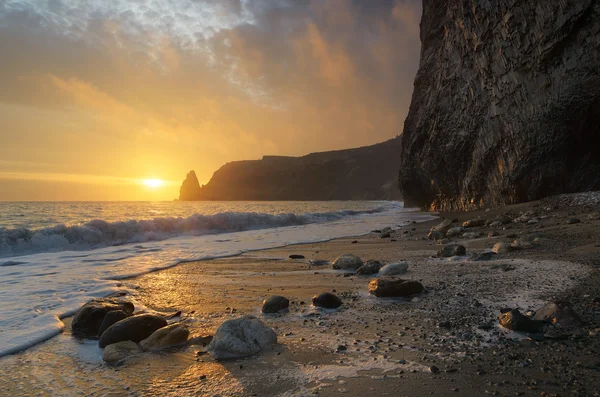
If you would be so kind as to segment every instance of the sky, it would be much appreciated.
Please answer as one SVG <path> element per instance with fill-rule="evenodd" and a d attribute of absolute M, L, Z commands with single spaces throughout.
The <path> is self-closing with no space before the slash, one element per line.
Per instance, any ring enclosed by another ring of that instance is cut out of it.
<path fill-rule="evenodd" d="M 178 196 L 179 187 L 187 172 L 194 168 L 202 185 L 208 182 L 214 171 L 227 162 L 245 159 L 258 159 L 265 155 L 304 155 L 312 152 L 357 147 L 376 143 L 399 135 L 408 110 L 420 52 L 419 28 L 421 0 L 1 0 L 0 13 L 0 200 L 172 200 Z M 163 186 L 146 186 L 144 179 L 161 179 Z"/>

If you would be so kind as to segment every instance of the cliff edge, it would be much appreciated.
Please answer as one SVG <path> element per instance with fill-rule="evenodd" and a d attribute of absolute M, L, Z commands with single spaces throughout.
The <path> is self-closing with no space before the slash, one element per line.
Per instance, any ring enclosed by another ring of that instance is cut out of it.
<path fill-rule="evenodd" d="M 195 200 L 401 200 L 401 195 L 396 184 L 401 138 L 396 138 L 375 145 L 353 149 L 314 153 L 301 157 L 265 156 L 260 160 L 235 161 L 226 164 L 216 171 L 210 181 L 204 186 L 196 188 L 198 181 L 194 172 L 192 179 L 189 173 L 180 190 L 180 200 L 190 201 Z"/>
<path fill-rule="evenodd" d="M 400 160 L 399 186 L 407 203 L 430 209 L 461 210 L 533 200 L 552 194 L 600 189 L 600 0 L 527 1 L 509 0 L 424 0 L 421 24 L 421 57 L 409 113 L 405 123 Z"/>

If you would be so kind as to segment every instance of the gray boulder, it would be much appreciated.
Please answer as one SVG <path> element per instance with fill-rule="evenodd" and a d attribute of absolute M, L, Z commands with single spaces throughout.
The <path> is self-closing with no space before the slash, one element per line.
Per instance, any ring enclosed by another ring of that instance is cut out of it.
<path fill-rule="evenodd" d="M 179 323 L 176 323 L 160 328 L 152 333 L 149 337 L 141 341 L 140 344 L 141 348 L 145 351 L 158 351 L 170 347 L 182 345 L 186 343 L 190 333 L 188 329 L 184 324 Z"/>
<path fill-rule="evenodd" d="M 276 313 L 289 308 L 289 300 L 282 296 L 274 295 L 263 301 L 262 312 L 265 313 Z"/>
<path fill-rule="evenodd" d="M 447 232 L 452 226 L 452 221 L 449 219 L 445 219 L 439 224 L 431 229 L 432 232 L 437 232 L 441 233 L 442 236 L 445 236 Z"/>
<path fill-rule="evenodd" d="M 407 272 L 408 268 L 408 263 L 402 263 L 395 263 L 389 264 L 380 269 L 379 274 L 383 276 L 387 276 L 403 274 Z"/>
<path fill-rule="evenodd" d="M 334 260 L 332 264 L 332 268 L 338 270 L 356 270 L 361 267 L 364 263 L 359 257 L 352 254 L 343 254 Z"/>
<path fill-rule="evenodd" d="M 464 228 L 459 226 L 458 227 L 454 227 L 449 229 L 446 234 L 446 237 L 452 237 L 457 236 L 463 233 L 464 232 Z"/>
<path fill-rule="evenodd" d="M 513 250 L 513 247 L 509 244 L 505 242 L 498 242 L 493 246 L 492 251 L 497 254 L 504 254 L 509 252 Z"/>
<path fill-rule="evenodd" d="M 574 311 L 570 302 L 562 301 L 557 301 L 549 303 L 537 310 L 534 319 L 537 320 L 549 322 L 565 327 L 575 327 L 581 325 L 582 321 L 578 314 Z"/>
<path fill-rule="evenodd" d="M 147 338 L 155 331 L 160 328 L 167 326 L 167 321 L 161 317 L 149 314 L 141 314 L 118 321 L 105 330 L 99 340 L 99 347 L 103 348 L 108 345 L 122 341 L 130 340 L 137 343 Z"/>
<path fill-rule="evenodd" d="M 277 336 L 274 331 L 258 318 L 249 315 L 243 317 L 226 321 L 219 326 L 214 337 L 206 349 L 209 353 L 219 360 L 229 359 L 250 356 L 268 348 L 277 343 Z"/>
<path fill-rule="evenodd" d="M 112 311 L 121 311 L 130 315 L 134 312 L 134 305 L 130 302 L 124 302 L 111 298 L 103 298 L 101 299 L 95 299 L 83 305 L 76 313 L 73 318 L 71 326 L 73 334 L 80 337 L 95 338 L 99 335 L 99 331 L 105 316 Z"/>

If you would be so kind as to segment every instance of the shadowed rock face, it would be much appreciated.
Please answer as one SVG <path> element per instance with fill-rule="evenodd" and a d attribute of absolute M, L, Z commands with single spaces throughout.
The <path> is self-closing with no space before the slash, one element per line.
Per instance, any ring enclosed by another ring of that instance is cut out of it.
<path fill-rule="evenodd" d="M 192 201 L 196 199 L 199 195 L 201 190 L 195 171 L 191 170 L 187 175 L 180 188 L 180 193 L 179 200 L 184 201 Z"/>
<path fill-rule="evenodd" d="M 399 186 L 407 203 L 430 209 L 460 210 L 526 201 L 557 193 L 600 189 L 600 0 L 528 1 L 504 0 L 424 0 L 421 27 L 422 53 L 411 105 L 403 132 Z"/>
<path fill-rule="evenodd" d="M 181 188 L 179 199 L 184 201 L 205 200 L 400 200 L 401 195 L 396 182 L 399 164 L 400 138 L 396 138 L 371 146 L 344 150 L 315 153 L 300 157 L 265 156 L 260 160 L 237 161 L 226 164 L 216 171 L 210 181 L 200 188 L 195 174 L 189 173 Z"/>

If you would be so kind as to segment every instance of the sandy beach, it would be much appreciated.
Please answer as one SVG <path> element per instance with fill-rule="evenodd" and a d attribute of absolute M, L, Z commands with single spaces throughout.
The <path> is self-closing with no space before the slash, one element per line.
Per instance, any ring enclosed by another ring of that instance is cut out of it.
<path fill-rule="evenodd" d="M 137 309 L 167 314 L 182 313 L 170 321 L 184 321 L 193 336 L 212 335 L 223 321 L 247 314 L 256 315 L 277 332 L 278 344 L 272 349 L 244 359 L 215 361 L 201 344 L 171 348 L 157 353 L 147 352 L 129 357 L 116 366 L 104 364 L 96 341 L 75 339 L 70 333 L 69 318 L 61 335 L 23 352 L 0 360 L 0 379 L 6 395 L 68 396 L 77 395 L 136 396 L 363 396 L 370 394 L 396 396 L 476 396 L 489 394 L 507 396 L 599 396 L 600 384 L 600 298 L 598 294 L 600 246 L 600 222 L 592 215 L 600 209 L 598 193 L 564 196 L 488 211 L 438 214 L 442 218 L 456 220 L 456 225 L 479 217 L 491 222 L 501 214 L 517 220 L 499 227 L 481 226 L 469 229 L 480 237 L 453 237 L 443 243 L 458 243 L 467 247 L 465 257 L 437 258 L 441 243 L 426 238 L 431 227 L 440 224 L 440 220 L 394 228 L 389 238 L 381 238 L 378 233 L 314 244 L 303 244 L 245 254 L 235 257 L 182 264 L 170 269 L 123 281 L 123 285 L 134 289 L 137 293 L 121 297 L 133 302 Z M 332 260 L 345 252 L 390 263 L 404 261 L 410 266 L 402 278 L 422 282 L 426 291 L 408 298 L 376 298 L 368 293 L 368 283 L 376 276 L 360 276 L 324 265 L 314 266 L 309 260 Z M 576 328 L 567 330 L 560 340 L 511 331 L 499 326 L 497 317 L 507 308 L 533 312 L 552 300 L 568 300 L 583 322 Z M 263 316 L 260 311 L 263 299 L 278 294 L 290 299 L 289 313 Z M 491 249 L 498 242 L 519 241 L 518 248 L 485 261 L 472 261 L 470 255 Z M 310 305 L 312 296 L 326 291 L 336 294 L 344 303 L 338 310 L 321 310 Z M 306 259 L 288 259 L 290 254 L 302 255 Z"/>

